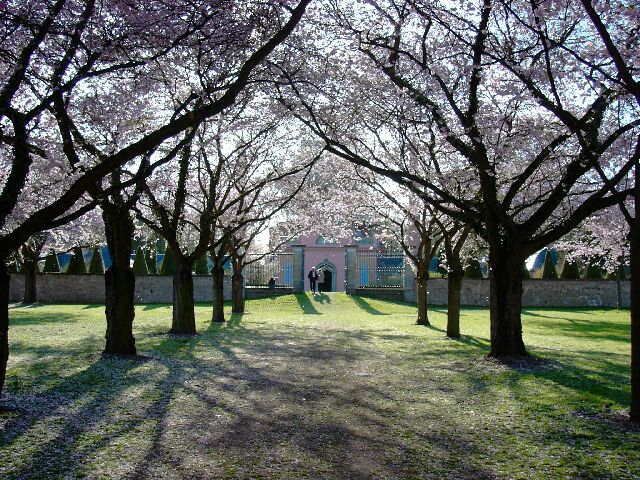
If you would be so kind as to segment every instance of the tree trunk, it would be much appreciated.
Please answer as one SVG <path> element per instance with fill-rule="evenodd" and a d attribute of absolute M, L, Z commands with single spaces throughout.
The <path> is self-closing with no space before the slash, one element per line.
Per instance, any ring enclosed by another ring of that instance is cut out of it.
<path fill-rule="evenodd" d="M 46 234 L 39 233 L 33 236 L 21 247 L 22 259 L 22 269 L 25 281 L 24 290 L 23 303 L 28 304 L 36 303 L 37 298 L 36 275 L 39 271 L 38 264 L 38 258 L 46 240 Z"/>
<path fill-rule="evenodd" d="M 422 265 L 417 267 L 416 288 L 417 302 L 418 312 L 417 325 L 431 325 L 428 319 L 427 304 L 427 284 L 429 276 L 428 273 L 428 263 L 427 266 Z"/>
<path fill-rule="evenodd" d="M 112 205 L 104 205 L 103 210 L 103 218 L 105 222 L 105 232 L 112 265 L 105 271 L 105 309 L 107 324 L 105 354 L 136 355 L 135 341 L 132 331 L 132 326 L 135 315 L 134 301 L 135 285 L 135 277 L 130 266 L 130 257 L 133 239 L 134 226 L 128 211 L 124 212 Z"/>
<path fill-rule="evenodd" d="M 232 313 L 240 314 L 245 312 L 244 279 L 243 273 L 241 267 L 234 265 L 234 270 L 232 278 Z"/>
<path fill-rule="evenodd" d="M 216 259 L 214 255 L 213 260 L 212 276 L 213 296 L 213 303 L 212 322 L 225 322 L 224 313 L 224 299 L 223 295 L 224 283 L 224 267 L 221 259 Z"/>
<path fill-rule="evenodd" d="M 461 289 L 464 272 L 461 268 L 460 270 L 451 270 L 448 274 L 448 298 L 447 321 L 447 330 L 446 335 L 450 338 L 460 338 L 460 315 Z"/>
<path fill-rule="evenodd" d="M 632 224 L 630 228 L 629 241 L 630 239 L 630 272 L 631 276 L 630 285 L 631 340 L 631 388 L 630 419 L 634 422 L 640 422 L 640 165 L 635 165 L 635 191 L 634 195 L 635 211 L 635 216 Z"/>
<path fill-rule="evenodd" d="M 8 338 L 9 316 L 9 297 L 10 275 L 6 266 L 5 258 L 0 257 L 0 398 L 2 394 L 5 381 L 9 352 Z"/>
<path fill-rule="evenodd" d="M 519 357 L 528 355 L 522 337 L 521 309 L 522 285 L 522 265 L 525 259 L 524 253 L 519 249 L 512 246 L 508 246 L 499 241 L 492 241 L 490 245 L 490 310 L 491 350 L 489 355 L 493 357 Z"/>
<path fill-rule="evenodd" d="M 616 272 L 616 308 L 619 310 L 623 308 L 622 296 L 621 285 L 621 281 L 623 273 L 623 268 L 622 264 L 617 267 Z"/>
<path fill-rule="evenodd" d="M 37 302 L 37 275 L 36 277 L 37 269 L 37 260 L 26 259 L 26 257 L 22 267 L 24 274 L 24 290 L 23 303 L 30 304 Z"/>
<path fill-rule="evenodd" d="M 181 258 L 181 254 L 173 252 L 176 259 L 176 272 L 173 277 L 173 312 L 171 333 L 182 334 L 196 334 L 194 303 L 194 293 L 192 269 L 193 265 Z"/>

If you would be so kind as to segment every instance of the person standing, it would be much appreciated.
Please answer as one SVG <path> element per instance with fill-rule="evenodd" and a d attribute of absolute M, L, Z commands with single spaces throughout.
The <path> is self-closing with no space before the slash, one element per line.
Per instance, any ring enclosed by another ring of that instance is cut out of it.
<path fill-rule="evenodd" d="M 325 276 L 324 272 L 320 267 L 317 272 L 317 284 L 318 292 L 321 294 L 324 288 Z"/>
<path fill-rule="evenodd" d="M 314 268 L 313 266 L 308 275 L 309 280 L 310 284 L 310 290 L 314 295 L 316 292 L 316 286 L 318 278 L 318 274 L 316 271 L 315 266 Z"/>

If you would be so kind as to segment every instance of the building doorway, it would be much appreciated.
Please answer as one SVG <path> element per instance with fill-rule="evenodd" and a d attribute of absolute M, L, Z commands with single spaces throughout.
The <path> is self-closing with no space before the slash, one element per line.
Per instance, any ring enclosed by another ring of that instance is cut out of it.
<path fill-rule="evenodd" d="M 329 292 L 336 291 L 336 267 L 326 259 L 320 263 L 316 266 L 316 270 L 321 269 L 323 270 L 325 279 L 321 287 L 321 292 Z"/>
<path fill-rule="evenodd" d="M 332 278 L 333 276 L 331 271 L 327 269 L 323 269 L 325 277 L 324 283 L 321 288 L 322 292 L 326 292 L 333 291 L 332 287 L 333 281 L 332 283 Z"/>

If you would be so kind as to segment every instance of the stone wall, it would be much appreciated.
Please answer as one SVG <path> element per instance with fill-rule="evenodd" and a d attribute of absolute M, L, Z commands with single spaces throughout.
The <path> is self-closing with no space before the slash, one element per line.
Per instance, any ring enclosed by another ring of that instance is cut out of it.
<path fill-rule="evenodd" d="M 546 280 L 537 279 L 523 281 L 523 307 L 616 307 L 616 281 L 578 280 Z M 95 275 L 38 274 L 37 279 L 37 297 L 39 302 L 48 303 L 104 303 L 104 276 Z M 138 276 L 136 282 L 135 303 L 172 303 L 172 276 Z M 472 306 L 489 306 L 489 280 L 464 279 L 462 287 L 462 304 Z M 435 305 L 447 305 L 447 279 L 430 279 L 428 285 L 428 303 Z M 194 275 L 194 297 L 196 302 L 212 302 L 211 276 Z M 20 274 L 12 274 L 10 286 L 10 301 L 18 302 L 22 301 L 24 286 L 24 276 Z M 397 290 L 381 289 L 358 289 L 352 293 L 374 297 L 402 299 L 401 292 Z M 247 289 L 247 298 L 251 298 L 290 293 L 292 289 Z M 623 306 L 628 308 L 630 295 L 630 281 L 621 281 Z M 225 275 L 224 295 L 226 300 L 231 298 L 231 278 Z M 408 288 L 404 293 L 404 300 L 415 302 L 415 289 Z"/>
<path fill-rule="evenodd" d="M 258 298 L 271 297 L 269 296 L 291 294 L 293 293 L 293 289 L 289 287 L 279 287 L 275 288 L 261 287 L 246 287 L 245 290 L 245 298 L 249 299 Z"/>
<path fill-rule="evenodd" d="M 535 279 L 523 281 L 523 294 L 522 303 L 524 307 L 616 307 L 617 289 L 615 281 L 599 280 L 549 280 Z M 463 279 L 461 298 L 462 305 L 475 306 L 489 306 L 489 279 Z M 429 279 L 428 284 L 428 303 L 435 305 L 447 305 L 447 279 Z M 620 281 L 623 307 L 629 307 L 630 299 L 630 281 Z M 405 301 L 415 302 L 415 289 L 406 289 L 405 294 Z"/>
<path fill-rule="evenodd" d="M 37 275 L 37 298 L 40 303 L 104 303 L 104 277 L 100 275 L 72 275 L 52 273 Z M 135 302 L 140 304 L 153 303 L 172 303 L 172 276 L 138 276 L 136 279 Z M 207 275 L 194 275 L 194 298 L 196 302 L 212 302 L 212 277 Z M 10 285 L 10 301 L 19 302 L 23 299 L 24 281 L 24 275 L 12 273 Z M 224 294 L 224 299 L 231 299 L 231 277 L 225 275 Z"/>
<path fill-rule="evenodd" d="M 400 288 L 379 288 L 365 287 L 361 287 L 350 291 L 350 293 L 356 295 L 360 296 L 402 301 L 404 299 L 403 290 Z"/>

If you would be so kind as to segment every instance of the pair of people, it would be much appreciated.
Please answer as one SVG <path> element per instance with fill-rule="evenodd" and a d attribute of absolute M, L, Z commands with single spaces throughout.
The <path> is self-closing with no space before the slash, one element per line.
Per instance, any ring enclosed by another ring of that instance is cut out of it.
<path fill-rule="evenodd" d="M 308 275 L 309 280 L 310 284 L 310 289 L 313 294 L 317 293 L 322 293 L 322 289 L 324 284 L 325 279 L 325 275 L 323 270 L 312 267 Z"/>

